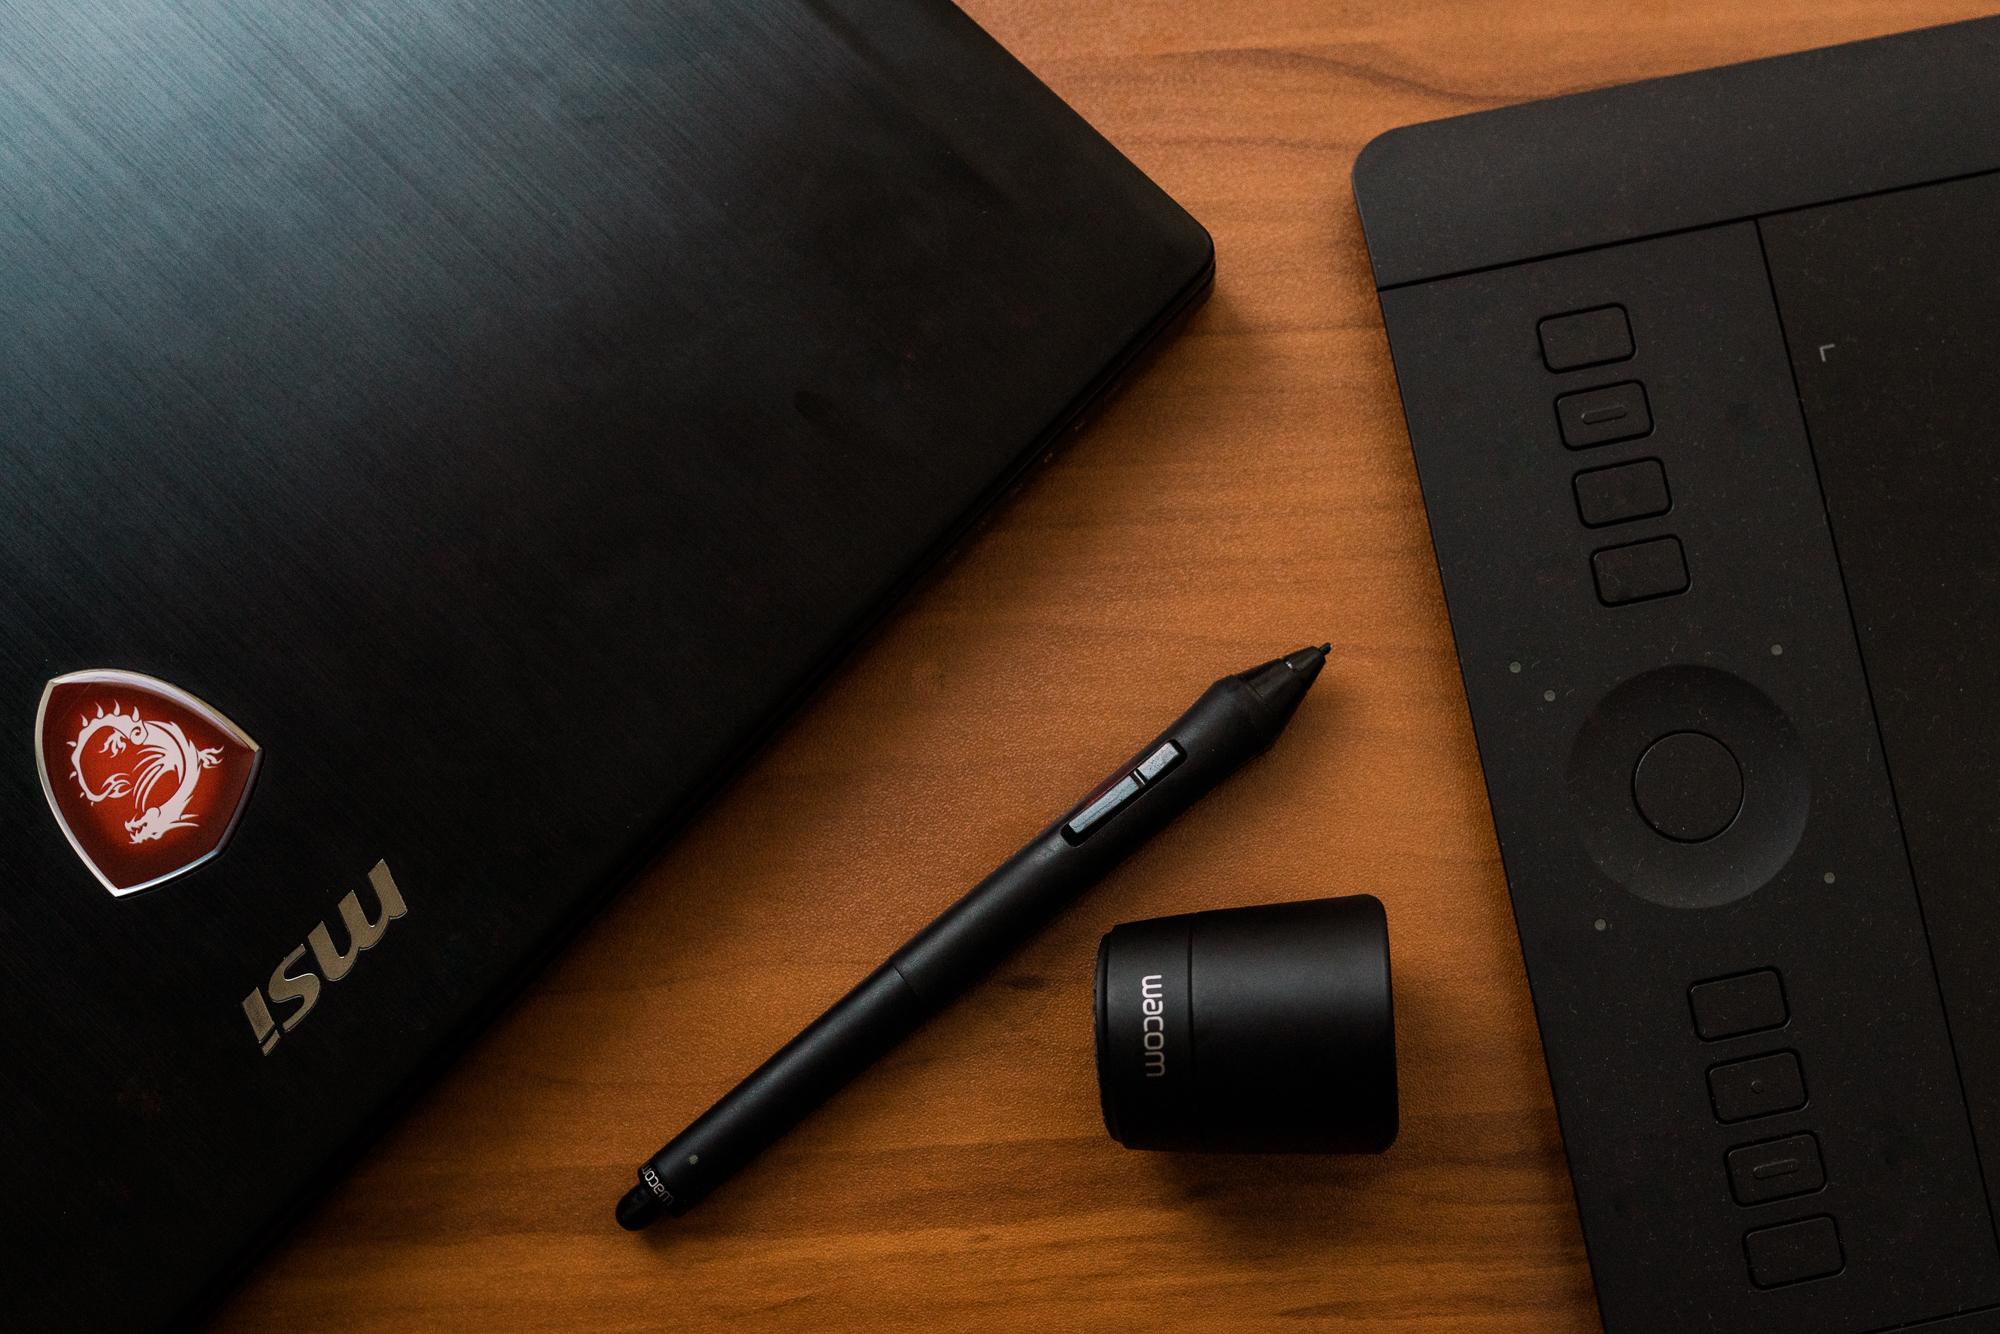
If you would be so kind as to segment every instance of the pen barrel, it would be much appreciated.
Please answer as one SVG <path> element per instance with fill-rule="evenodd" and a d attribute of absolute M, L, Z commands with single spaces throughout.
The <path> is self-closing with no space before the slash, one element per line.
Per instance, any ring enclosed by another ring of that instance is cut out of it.
<path fill-rule="evenodd" d="M 1270 742 L 1276 732 L 1256 724 L 1236 682 L 1224 681 L 1205 694 L 1193 708 L 1114 776 L 1130 772 L 1168 740 L 1183 748 L 1184 759 L 1126 811 L 1086 839 L 1073 843 L 1062 831 L 1090 799 L 1056 821 L 935 918 L 874 972 L 734 1088 L 648 1162 L 664 1214 L 681 1215 L 989 972 L 1136 848 Z"/>
<path fill-rule="evenodd" d="M 1326 648 L 1305 650 L 1215 683 L 1184 715 L 1092 793 L 932 921 L 891 958 L 661 1150 L 640 1171 L 641 1182 L 620 1203 L 619 1222 L 638 1228 L 657 1212 L 681 1215 L 933 1015 L 959 996 L 1142 843 L 1274 741 L 1324 662 Z"/>
<path fill-rule="evenodd" d="M 850 1080 L 911 1034 L 930 1011 L 893 967 L 885 963 L 759 1067 L 651 1159 L 641 1173 L 653 1172 L 662 1212 L 679 1216 L 809 1115 Z"/>

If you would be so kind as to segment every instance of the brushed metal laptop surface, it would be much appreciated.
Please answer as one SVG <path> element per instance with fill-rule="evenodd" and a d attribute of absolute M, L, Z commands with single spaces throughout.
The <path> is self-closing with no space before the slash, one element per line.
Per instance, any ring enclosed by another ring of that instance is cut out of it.
<path fill-rule="evenodd" d="M 949 4 L 399 0 L 279 7 L 239 0 L 52 0 L 9 5 L 0 20 L 0 701 L 16 732 L 0 777 L 0 1211 L 0 1326 L 31 1328 L 153 1325 L 199 1302 L 438 1058 L 465 1037 L 577 916 L 623 879 L 858 635 L 1208 283 L 1212 255 L 1202 229 Z M 38 784 L 33 720 L 46 682 L 87 669 L 145 673 L 212 704 L 263 747 L 249 805 L 222 856 L 152 890 L 115 899 L 72 851 Z M 321 922 L 344 944 L 343 896 L 378 918 L 382 862 L 407 909 L 265 1052 L 243 1002 L 259 991 L 279 1021 L 300 1014 L 267 984 Z"/>

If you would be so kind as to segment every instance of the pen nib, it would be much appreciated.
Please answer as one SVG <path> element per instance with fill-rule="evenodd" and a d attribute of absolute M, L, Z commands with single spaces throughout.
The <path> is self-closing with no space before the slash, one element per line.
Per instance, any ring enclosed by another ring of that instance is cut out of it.
<path fill-rule="evenodd" d="M 1296 708 L 1325 665 L 1331 646 L 1304 647 L 1286 656 L 1240 674 L 1237 678 L 1273 711 L 1279 726 Z"/>

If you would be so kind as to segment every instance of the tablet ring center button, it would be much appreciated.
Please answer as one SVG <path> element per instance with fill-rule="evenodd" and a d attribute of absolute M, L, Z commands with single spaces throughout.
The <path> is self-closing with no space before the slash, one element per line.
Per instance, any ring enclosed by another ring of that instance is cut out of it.
<path fill-rule="evenodd" d="M 1658 739 L 1641 755 L 1633 774 L 1633 795 L 1640 814 L 1657 833 L 1681 843 L 1701 843 L 1719 836 L 1734 823 L 1743 805 L 1744 784 L 1741 766 L 1727 745 L 1702 732 L 1679 731 Z"/>
<path fill-rule="evenodd" d="M 1563 790 L 1582 850 L 1597 871 L 1636 897 L 1670 908 L 1703 909 L 1740 901 L 1772 883 L 1790 864 L 1800 845 L 1812 806 L 1813 783 L 1803 743 L 1782 707 L 1746 678 L 1705 664 L 1677 663 L 1642 672 L 1611 687 L 1587 712 L 1571 743 Z"/>

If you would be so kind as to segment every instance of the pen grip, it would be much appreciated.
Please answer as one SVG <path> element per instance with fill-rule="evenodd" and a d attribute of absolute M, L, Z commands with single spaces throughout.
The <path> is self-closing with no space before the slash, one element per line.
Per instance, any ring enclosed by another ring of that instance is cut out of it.
<path fill-rule="evenodd" d="M 1210 688 L 1186 713 L 1105 780 L 1093 794 L 1059 818 L 918 933 L 890 959 L 929 1010 L 939 1010 L 973 985 L 1145 842 L 1272 741 L 1276 731 L 1255 713 L 1242 684 L 1226 679 Z M 1178 749 L 1179 762 L 1142 786 L 1123 808 L 1078 840 L 1066 837 L 1063 831 L 1099 795 L 1125 779 L 1167 744 Z"/>
<path fill-rule="evenodd" d="M 661 1210 L 674 1216 L 685 1212 L 921 1025 L 929 1010 L 891 964 L 877 969 L 734 1088 L 650 1160 L 647 1166 L 665 1193 Z"/>

